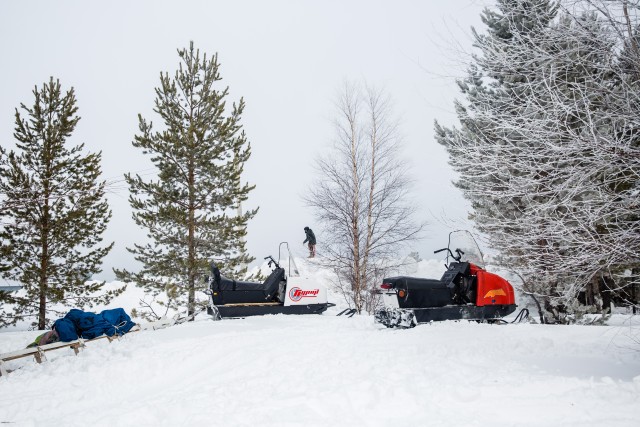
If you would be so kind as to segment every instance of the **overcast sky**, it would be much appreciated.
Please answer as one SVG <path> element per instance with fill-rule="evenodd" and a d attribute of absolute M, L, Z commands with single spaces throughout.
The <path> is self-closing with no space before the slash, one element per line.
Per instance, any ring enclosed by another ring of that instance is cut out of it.
<path fill-rule="evenodd" d="M 113 280 L 112 267 L 136 267 L 126 247 L 143 240 L 145 233 L 132 221 L 127 188 L 122 182 L 124 172 L 150 173 L 151 161 L 130 144 L 138 129 L 137 114 L 161 124 L 152 109 L 161 70 L 173 75 L 179 64 L 177 49 L 188 47 L 190 41 L 209 55 L 218 52 L 223 86 L 229 86 L 229 102 L 244 97 L 247 106 L 242 122 L 254 153 L 245 168 L 244 180 L 256 186 L 244 208 L 260 207 L 259 213 L 248 225 L 248 251 L 259 260 L 270 254 L 277 256 L 279 242 L 288 241 L 295 255 L 305 255 L 303 226 L 317 229 L 312 211 L 300 200 L 314 178 L 313 165 L 317 155 L 333 143 L 334 100 L 345 80 L 365 81 L 385 90 L 393 99 L 395 115 L 399 118 L 407 166 L 416 183 L 415 196 L 421 219 L 429 222 L 425 240 L 415 246 L 422 258 L 431 258 L 433 250 L 443 247 L 450 229 L 467 227 L 468 205 L 450 182 L 455 178 L 444 151 L 433 138 L 433 120 L 454 124 L 453 101 L 459 94 L 453 78 L 461 75 L 465 58 L 471 48 L 470 26 L 483 30 L 479 12 L 492 2 L 480 0 L 308 1 L 27 1 L 0 1 L 0 51 L 3 59 L 0 69 L 0 145 L 13 148 L 14 109 L 22 103 L 32 106 L 34 85 L 40 87 L 52 76 L 59 79 L 64 89 L 75 87 L 81 120 L 69 144 L 85 143 L 87 151 L 102 151 L 103 178 L 122 185 L 111 185 L 108 199 L 114 215 L 104 240 L 116 242 L 98 278 Z M 322 252 L 323 235 L 318 235 L 318 253 Z"/>

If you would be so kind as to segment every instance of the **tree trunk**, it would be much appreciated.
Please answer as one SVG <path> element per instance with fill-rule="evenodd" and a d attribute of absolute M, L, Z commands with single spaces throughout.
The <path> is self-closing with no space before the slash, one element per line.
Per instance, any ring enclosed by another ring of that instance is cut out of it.
<path fill-rule="evenodd" d="M 529 293 L 529 295 L 533 300 L 537 307 L 541 324 L 545 324 L 546 323 L 541 305 L 535 296 L 531 293 Z"/>
<path fill-rule="evenodd" d="M 43 190 L 44 202 L 42 218 L 41 245 L 40 273 L 39 284 L 39 302 L 38 325 L 38 330 L 44 330 L 46 327 L 46 308 L 48 288 L 48 266 L 49 256 L 48 252 L 49 222 L 49 197 L 50 193 L 49 170 L 49 157 L 47 151 L 45 142 L 44 158 L 44 162 L 46 166 L 45 177 L 43 184 Z"/>
<path fill-rule="evenodd" d="M 357 156 L 358 152 L 356 123 L 355 112 L 351 112 L 350 120 L 351 142 L 351 159 L 353 187 L 352 218 L 353 253 L 354 263 L 354 300 L 356 311 L 360 314 L 363 308 L 362 299 L 362 278 L 360 252 L 359 217 L 360 207 L 359 202 L 360 184 L 358 174 L 358 160 Z"/>
<path fill-rule="evenodd" d="M 48 242 L 46 237 L 48 224 L 48 207 L 46 204 L 44 208 L 45 216 L 43 220 L 43 232 L 41 249 L 42 253 L 40 261 L 39 294 L 38 328 L 40 330 L 44 330 L 46 327 L 46 311 L 48 280 L 47 274 L 48 264 Z"/>
<path fill-rule="evenodd" d="M 632 313 L 635 315 L 637 312 L 638 304 L 637 293 L 638 283 L 637 283 L 635 278 L 639 277 L 640 275 L 640 268 L 633 268 L 632 271 L 632 276 L 633 278 L 631 286 Z"/>
<path fill-rule="evenodd" d="M 38 324 L 38 330 L 44 330 L 46 326 L 46 300 L 48 279 L 47 281 L 48 254 L 47 239 L 43 235 L 41 248 L 42 252 L 40 266 L 39 289 L 39 301 Z M 44 234 L 46 234 L 47 224 L 48 223 L 46 215 L 48 210 L 45 204 L 45 217 L 43 223 Z"/>
<path fill-rule="evenodd" d="M 586 299 L 587 304 L 595 307 L 597 313 L 601 313 L 602 309 L 600 289 L 600 281 L 597 275 L 594 275 L 587 286 Z"/>
<path fill-rule="evenodd" d="M 195 313 L 195 235 L 195 221 L 194 180 L 195 180 L 193 168 L 190 164 L 189 171 L 189 201 L 188 236 L 188 310 L 187 315 L 190 317 Z M 190 321 L 194 320 L 190 318 Z"/>
<path fill-rule="evenodd" d="M 369 313 L 372 309 L 372 305 L 371 290 L 368 285 L 369 278 L 368 274 L 370 269 L 369 264 L 369 254 L 371 249 L 373 234 L 373 227 L 372 222 L 374 197 L 376 189 L 376 160 L 378 144 L 377 133 L 377 117 L 375 107 L 375 101 L 370 95 L 369 99 L 371 110 L 372 131 L 370 144 L 371 148 L 370 157 L 371 161 L 370 168 L 370 176 L 369 191 L 367 207 L 367 227 L 366 242 L 364 250 L 363 275 L 363 284 L 366 288 L 367 301 L 366 308 Z"/>

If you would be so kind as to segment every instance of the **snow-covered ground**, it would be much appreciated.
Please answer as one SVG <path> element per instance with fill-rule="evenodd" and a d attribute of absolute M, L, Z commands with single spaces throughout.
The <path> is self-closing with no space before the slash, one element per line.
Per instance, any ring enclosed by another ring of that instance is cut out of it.
<path fill-rule="evenodd" d="M 193 322 L 159 330 L 131 333 L 111 343 L 106 340 L 92 342 L 76 357 L 71 349 L 47 352 L 48 361 L 39 365 L 28 358 L 10 362 L 9 368 L 17 370 L 0 379 L 0 424 L 23 426 L 355 426 L 640 426 L 640 318 L 619 315 L 612 326 L 487 325 L 464 321 L 435 323 L 406 330 L 389 330 L 374 323 L 372 316 L 337 317 L 338 305 L 322 315 L 294 316 L 279 315 L 213 322 L 205 314 Z M 25 347 L 39 333 L 35 331 L 0 332 L 0 353 Z M 438 276 L 443 264 L 426 260 L 416 267 L 416 275 Z M 297 262 L 303 274 L 325 279 L 328 274 L 301 260 Z"/>

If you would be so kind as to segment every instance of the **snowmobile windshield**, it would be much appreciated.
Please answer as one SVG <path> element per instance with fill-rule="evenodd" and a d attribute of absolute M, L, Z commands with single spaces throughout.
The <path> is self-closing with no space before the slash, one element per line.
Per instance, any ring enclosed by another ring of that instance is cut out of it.
<path fill-rule="evenodd" d="M 450 233 L 449 238 L 449 243 L 448 247 L 452 254 L 456 256 L 459 254 L 458 250 L 462 253 L 459 261 L 472 263 L 482 268 L 485 268 L 483 259 L 483 255 L 471 233 L 466 230 L 458 230 Z"/>

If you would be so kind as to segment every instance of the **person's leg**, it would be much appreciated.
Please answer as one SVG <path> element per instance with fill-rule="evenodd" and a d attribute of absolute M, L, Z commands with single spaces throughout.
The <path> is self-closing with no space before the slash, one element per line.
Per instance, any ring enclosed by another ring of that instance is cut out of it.
<path fill-rule="evenodd" d="M 313 257 L 313 246 L 310 242 L 308 245 L 309 253 L 310 251 L 309 258 L 311 258 Z"/>

